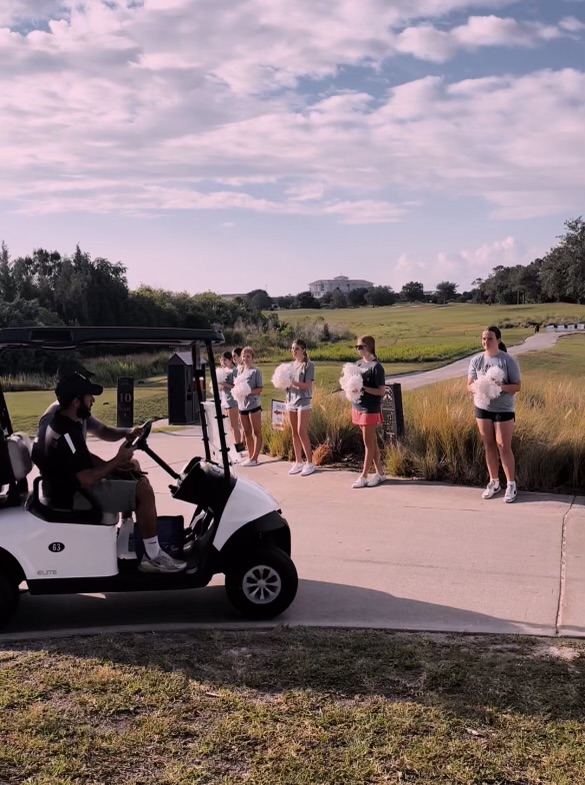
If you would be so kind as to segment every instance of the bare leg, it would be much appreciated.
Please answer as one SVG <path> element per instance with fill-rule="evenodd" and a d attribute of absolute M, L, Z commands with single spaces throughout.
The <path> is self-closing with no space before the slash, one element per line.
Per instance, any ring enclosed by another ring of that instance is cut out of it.
<path fill-rule="evenodd" d="M 312 463 L 312 449 L 310 439 L 308 433 L 308 429 L 311 413 L 311 409 L 304 409 L 298 411 L 298 436 L 306 457 L 307 463 Z"/>
<path fill-rule="evenodd" d="M 377 425 L 366 425 L 361 426 L 362 430 L 365 452 L 362 476 L 366 478 L 373 463 L 377 473 L 382 474 L 379 449 L 377 441 Z"/>
<path fill-rule="evenodd" d="M 495 437 L 503 468 L 508 482 L 515 482 L 515 459 L 512 450 L 512 439 L 515 426 L 514 420 L 494 423 L 495 429 Z"/>
<path fill-rule="evenodd" d="M 242 440 L 242 435 L 241 431 L 239 415 L 238 410 L 234 407 L 233 407 L 226 410 L 228 415 L 228 417 L 234 440 L 235 444 L 240 444 Z"/>
<path fill-rule="evenodd" d="M 136 494 L 137 501 L 136 516 L 137 525 L 144 539 L 148 539 L 157 536 L 157 515 L 154 491 L 146 478 L 142 478 L 137 481 Z"/>
<path fill-rule="evenodd" d="M 491 420 L 477 418 L 476 420 L 481 437 L 484 444 L 486 457 L 486 462 L 490 477 L 490 480 L 498 480 L 499 470 L 498 450 L 496 440 L 496 436 L 494 424 Z"/>
<path fill-rule="evenodd" d="M 249 415 L 249 419 L 251 420 L 251 425 L 253 432 L 253 454 L 250 455 L 250 459 L 256 461 L 261 451 L 263 443 L 262 432 L 262 412 L 259 411 Z"/>
<path fill-rule="evenodd" d="M 295 459 L 295 463 L 302 463 L 302 443 L 299 434 L 299 413 L 295 411 L 290 411 L 288 412 L 291 429 Z"/>
<path fill-rule="evenodd" d="M 242 427 L 243 427 L 247 451 L 250 459 L 251 459 L 254 451 L 254 441 L 252 425 L 250 421 L 250 415 L 243 415 L 241 418 Z"/>

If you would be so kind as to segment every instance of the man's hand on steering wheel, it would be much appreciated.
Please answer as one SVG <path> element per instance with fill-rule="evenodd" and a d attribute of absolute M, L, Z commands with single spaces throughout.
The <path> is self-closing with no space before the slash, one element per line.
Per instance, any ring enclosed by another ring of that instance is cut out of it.
<path fill-rule="evenodd" d="M 133 442 L 143 435 L 144 431 L 144 423 L 143 425 L 137 426 L 127 434 L 125 438 L 127 442 Z"/>

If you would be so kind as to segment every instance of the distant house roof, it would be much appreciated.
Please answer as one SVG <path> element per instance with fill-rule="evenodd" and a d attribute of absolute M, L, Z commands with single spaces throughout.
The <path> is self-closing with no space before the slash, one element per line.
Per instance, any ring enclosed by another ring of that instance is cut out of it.
<path fill-rule="evenodd" d="M 372 282 L 360 279 L 350 279 L 346 276 L 338 276 L 331 279 L 319 279 L 313 282 L 309 283 L 309 286 L 314 286 L 322 284 L 340 282 L 346 282 L 354 284 L 359 284 L 365 287 L 372 287 L 373 283 Z"/>

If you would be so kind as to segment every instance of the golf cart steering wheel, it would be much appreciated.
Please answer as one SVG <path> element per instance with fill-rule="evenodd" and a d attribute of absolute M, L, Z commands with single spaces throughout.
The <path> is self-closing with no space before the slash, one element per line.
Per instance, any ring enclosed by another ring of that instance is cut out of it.
<path fill-rule="evenodd" d="M 143 426 L 143 434 L 138 438 L 132 442 L 128 441 L 126 442 L 126 446 L 130 448 L 131 447 L 135 449 L 143 449 L 146 445 L 147 440 L 150 435 L 152 428 L 152 426 L 155 421 L 154 419 L 150 419 L 145 422 Z"/>

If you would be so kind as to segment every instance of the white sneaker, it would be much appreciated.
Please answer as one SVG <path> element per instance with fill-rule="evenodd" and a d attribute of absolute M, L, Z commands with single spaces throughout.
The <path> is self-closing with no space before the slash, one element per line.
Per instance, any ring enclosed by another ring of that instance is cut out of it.
<path fill-rule="evenodd" d="M 367 487 L 375 487 L 380 484 L 384 482 L 387 478 L 377 473 L 375 473 L 372 477 L 372 478 L 367 481 Z"/>
<path fill-rule="evenodd" d="M 367 479 L 362 476 L 361 476 L 352 484 L 352 488 L 361 488 L 366 487 L 368 483 Z"/>
<path fill-rule="evenodd" d="M 316 470 L 316 466 L 312 463 L 306 463 L 306 465 L 302 468 L 301 475 L 302 476 L 308 476 L 315 472 Z"/>
<path fill-rule="evenodd" d="M 290 475 L 294 475 L 302 473 L 303 469 L 303 464 L 301 463 L 293 463 L 288 473 Z"/>
<path fill-rule="evenodd" d="M 487 499 L 491 498 L 501 490 L 500 484 L 499 480 L 490 480 L 486 488 L 482 494 L 482 498 Z"/>
<path fill-rule="evenodd" d="M 241 466 L 246 467 L 250 467 L 259 465 L 259 461 L 248 458 L 241 463 Z"/>
<path fill-rule="evenodd" d="M 513 482 L 508 482 L 506 488 L 504 496 L 504 501 L 507 503 L 511 503 L 515 501 L 517 496 L 517 487 L 516 482 L 512 481 Z"/>
<path fill-rule="evenodd" d="M 138 568 L 140 572 L 151 573 L 176 573 L 186 569 L 186 562 L 175 559 L 161 549 L 159 553 L 153 560 L 145 556 L 140 563 Z"/>

